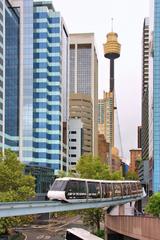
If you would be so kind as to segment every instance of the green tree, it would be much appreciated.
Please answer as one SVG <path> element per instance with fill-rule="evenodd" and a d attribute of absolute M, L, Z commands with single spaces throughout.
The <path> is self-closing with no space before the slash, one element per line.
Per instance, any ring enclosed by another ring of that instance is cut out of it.
<path fill-rule="evenodd" d="M 153 215 L 153 216 L 160 217 L 160 192 L 158 192 L 156 193 L 150 197 L 148 203 L 145 208 L 145 212 L 146 212 Z"/>
<path fill-rule="evenodd" d="M 111 175 L 109 167 L 104 163 L 102 163 L 98 157 L 94 157 L 91 155 L 83 155 L 78 162 L 76 166 L 76 170 L 82 178 L 99 179 L 111 179 Z"/>
<path fill-rule="evenodd" d="M 24 201 L 36 196 L 35 195 L 35 178 L 29 175 L 24 175 L 24 165 L 17 159 L 17 155 L 13 152 L 10 150 L 6 150 L 4 154 L 0 153 L 0 202 Z M 9 229 L 15 226 L 20 225 L 29 221 L 33 218 L 31 216 L 25 217 L 27 216 L 23 217 L 19 217 L 1 218 L 0 221 L 0 234 L 4 233 L 8 233 L 8 229 Z"/>
<path fill-rule="evenodd" d="M 57 177 L 59 178 L 66 177 L 75 177 L 76 178 L 77 177 L 78 179 L 79 175 L 75 172 L 71 172 L 73 171 L 66 172 L 62 170 L 61 169 L 58 173 Z"/>
<path fill-rule="evenodd" d="M 113 179 L 115 180 L 122 179 L 122 175 L 120 172 L 116 172 L 112 174 L 107 164 L 101 162 L 99 158 L 98 157 L 94 157 L 91 155 L 83 155 L 78 162 L 76 166 L 76 170 L 78 174 L 79 174 L 81 178 L 96 179 L 100 179 L 109 180 Z M 95 230 L 99 232 L 100 228 L 100 223 L 104 218 L 102 209 L 90 209 L 82 212 L 82 217 L 85 224 L 91 227 L 94 231 L 95 233 Z"/>
<path fill-rule="evenodd" d="M 128 180 L 138 180 L 139 178 L 137 173 L 135 172 L 128 171 L 125 176 L 125 179 Z"/>

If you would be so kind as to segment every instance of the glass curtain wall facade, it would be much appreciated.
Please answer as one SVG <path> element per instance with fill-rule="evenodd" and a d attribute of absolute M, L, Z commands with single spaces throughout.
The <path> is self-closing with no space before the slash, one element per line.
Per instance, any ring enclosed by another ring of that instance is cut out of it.
<path fill-rule="evenodd" d="M 5 13 L 5 148 L 10 148 L 14 151 L 18 153 L 19 149 L 19 18 L 18 13 L 15 8 L 14 10 L 6 0 Z M 0 102 L 0 108 L 2 111 L 3 107 L 3 106 L 2 102 Z M 1 87 L 3 86 L 2 84 Z"/>
<path fill-rule="evenodd" d="M 4 1 L 2 0 L 0 0 L 0 102 L 1 106 L 0 111 L 0 151 L 4 150 L 3 149 L 3 142 L 4 142 L 3 138 L 3 134 L 4 130 L 3 127 L 4 109 L 4 97 L 3 88 L 5 83 L 4 82 L 5 73 L 4 64 L 4 41 L 5 43 L 4 34 L 5 31 L 4 26 L 4 10 L 5 12 Z"/>
<path fill-rule="evenodd" d="M 149 94 L 149 106 L 150 110 L 149 121 L 150 123 L 149 128 L 150 126 L 149 135 L 149 141 L 150 147 L 149 145 L 150 165 L 150 176 L 151 178 L 150 183 L 153 185 L 149 187 L 151 191 L 151 187 L 153 192 L 159 192 L 160 190 L 160 123 L 159 125 L 160 119 L 160 30 L 159 32 L 160 26 L 160 0 L 152 0 L 151 3 L 151 10 L 152 8 L 151 16 L 150 45 L 150 57 L 151 55 L 150 64 L 150 71 Z"/>
<path fill-rule="evenodd" d="M 68 44 L 67 33 L 63 21 L 59 13 L 54 10 L 52 3 L 52 1 L 47 4 L 36 1 L 34 7 L 34 59 L 33 90 L 33 120 L 34 118 L 33 127 L 33 162 L 36 163 L 40 166 L 50 167 L 56 171 L 62 170 L 66 170 L 67 165 L 65 157 L 63 153 L 63 121 L 68 120 L 67 88 L 68 90 L 68 72 L 67 68 L 68 60 Z M 64 109 L 61 107 L 63 102 Z"/>
<path fill-rule="evenodd" d="M 23 46 L 23 66 L 21 66 L 23 69 L 23 83 L 21 87 L 21 99 L 22 103 L 21 116 L 20 115 L 21 121 L 21 133 L 20 137 L 22 142 L 21 143 L 21 151 L 20 158 L 23 162 L 27 163 L 32 161 L 32 144 L 33 138 L 32 140 L 33 128 L 33 0 L 23 0 L 23 16 L 22 14 L 23 20 L 23 25 L 21 26 L 23 29 L 23 41 L 22 40 Z"/>

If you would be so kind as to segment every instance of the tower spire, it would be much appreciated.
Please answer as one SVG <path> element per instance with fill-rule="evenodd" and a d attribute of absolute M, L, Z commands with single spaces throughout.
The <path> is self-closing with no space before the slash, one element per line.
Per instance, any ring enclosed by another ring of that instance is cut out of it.
<path fill-rule="evenodd" d="M 113 24 L 114 18 L 112 16 L 111 21 L 111 32 L 113 32 Z"/>

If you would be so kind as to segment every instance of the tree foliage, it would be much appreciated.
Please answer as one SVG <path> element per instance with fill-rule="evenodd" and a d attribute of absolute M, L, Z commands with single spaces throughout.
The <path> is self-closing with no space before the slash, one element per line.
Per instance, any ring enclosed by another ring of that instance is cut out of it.
<path fill-rule="evenodd" d="M 137 173 L 135 172 L 128 171 L 125 176 L 125 179 L 128 180 L 138 180 L 139 178 Z"/>
<path fill-rule="evenodd" d="M 102 209 L 87 209 L 82 212 L 82 215 L 83 223 L 91 228 L 91 231 L 95 233 L 98 231 L 100 231 L 100 222 L 104 221 L 104 215 Z"/>
<path fill-rule="evenodd" d="M 145 212 L 146 212 L 153 215 L 153 216 L 160 217 L 160 192 L 158 192 L 156 193 L 150 197 L 147 206 L 146 204 Z"/>
<path fill-rule="evenodd" d="M 10 150 L 6 150 L 4 154 L 0 153 L 0 202 L 24 201 L 29 199 L 35 196 L 35 178 L 29 175 L 24 175 L 24 165 L 17 159 L 17 155 L 13 152 Z M 29 217 L 19 217 L 1 218 L 0 221 L 0 234 L 8 232 L 8 229 L 15 226 L 20 225 L 27 222 L 31 220 L 31 216 L 27 216 Z"/>
<path fill-rule="evenodd" d="M 111 173 L 111 172 L 107 164 L 101 162 L 99 158 L 98 157 L 94 157 L 91 155 L 83 155 L 78 162 L 76 166 L 76 170 L 78 174 L 79 174 L 81 178 L 96 179 L 112 180 L 110 179 L 117 180 L 122 179 L 122 175 L 121 172 L 117 172 Z M 82 216 L 82 218 L 85 224 L 89 226 L 96 231 L 93 232 L 99 231 L 100 229 L 100 223 L 103 219 L 103 213 L 102 209 L 91 209 L 83 211 Z"/>
<path fill-rule="evenodd" d="M 83 155 L 78 162 L 76 166 L 76 171 L 80 174 L 81 178 L 99 179 L 111 179 L 111 174 L 109 168 L 106 164 L 102 163 L 98 157 L 94 157 L 91 155 Z"/>

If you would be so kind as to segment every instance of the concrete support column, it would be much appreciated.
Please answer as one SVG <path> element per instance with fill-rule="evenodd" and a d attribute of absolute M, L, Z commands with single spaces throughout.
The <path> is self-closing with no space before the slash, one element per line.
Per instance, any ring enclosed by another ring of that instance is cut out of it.
<path fill-rule="evenodd" d="M 125 215 L 124 205 L 119 205 L 119 215 Z"/>

